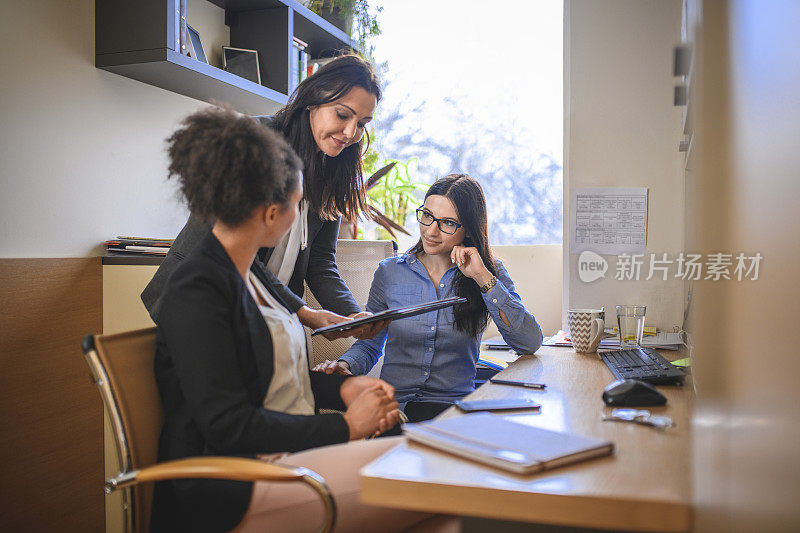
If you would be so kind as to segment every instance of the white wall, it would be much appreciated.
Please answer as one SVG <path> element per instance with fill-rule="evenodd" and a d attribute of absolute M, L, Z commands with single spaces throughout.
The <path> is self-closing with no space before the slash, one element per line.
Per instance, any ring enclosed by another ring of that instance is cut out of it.
<path fill-rule="evenodd" d="M 100 242 L 120 234 L 174 237 L 186 220 L 186 211 L 177 200 L 172 184 L 166 182 L 165 140 L 185 115 L 204 106 L 202 102 L 94 68 L 94 0 L 30 0 L 0 3 L 0 39 L 4 62 L 0 72 L 0 239 L 0 257 L 78 257 L 103 253 Z M 222 10 L 204 1 L 190 3 L 193 25 L 209 37 L 205 50 L 217 49 L 226 38 Z"/>
<path fill-rule="evenodd" d="M 492 246 L 492 253 L 502 261 L 515 285 L 515 288 L 527 310 L 533 314 L 540 325 L 545 336 L 554 335 L 561 327 L 562 253 L 562 245 L 523 245 Z M 490 322 L 483 337 L 488 338 L 499 335 L 496 325 Z"/>
<path fill-rule="evenodd" d="M 646 260 L 650 253 L 667 253 L 673 260 L 683 248 L 683 181 L 677 148 L 680 137 L 681 108 L 673 107 L 672 51 L 680 36 L 680 0 L 565 0 L 564 51 L 565 55 L 564 240 L 564 280 L 563 309 L 606 306 L 608 319 L 614 320 L 614 305 L 633 303 L 647 305 L 647 324 L 667 329 L 682 323 L 683 305 L 682 281 L 614 281 L 616 256 L 604 256 L 611 267 L 605 278 L 588 284 L 577 277 L 577 255 L 570 253 L 571 209 L 571 189 L 585 187 L 648 187 L 649 194 Z"/>

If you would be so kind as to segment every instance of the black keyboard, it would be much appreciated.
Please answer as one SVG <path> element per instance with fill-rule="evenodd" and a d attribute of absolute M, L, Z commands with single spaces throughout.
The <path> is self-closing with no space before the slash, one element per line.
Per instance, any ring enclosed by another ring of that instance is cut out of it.
<path fill-rule="evenodd" d="M 647 348 L 637 348 L 635 349 L 607 351 L 599 354 L 614 376 L 618 379 L 638 379 L 653 384 L 682 384 L 685 377 L 684 372 L 670 363 L 653 349 Z"/>

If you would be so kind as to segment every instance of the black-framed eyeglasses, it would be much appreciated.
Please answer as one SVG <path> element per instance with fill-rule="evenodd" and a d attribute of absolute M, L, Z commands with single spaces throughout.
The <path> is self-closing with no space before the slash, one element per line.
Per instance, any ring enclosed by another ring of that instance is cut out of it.
<path fill-rule="evenodd" d="M 441 232 L 448 234 L 454 234 L 457 230 L 463 226 L 463 225 L 451 219 L 440 219 L 435 217 L 428 211 L 421 207 L 416 209 L 416 216 L 418 221 L 425 226 L 429 226 L 436 222 Z"/>

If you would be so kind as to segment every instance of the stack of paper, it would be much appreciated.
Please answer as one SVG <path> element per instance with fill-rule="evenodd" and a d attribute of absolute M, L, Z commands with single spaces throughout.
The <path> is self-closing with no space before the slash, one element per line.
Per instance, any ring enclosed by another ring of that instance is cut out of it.
<path fill-rule="evenodd" d="M 661 331 L 653 335 L 643 336 L 642 342 L 642 346 L 655 349 L 678 350 L 683 345 L 680 334 L 676 332 L 667 332 Z M 551 346 L 572 347 L 572 344 L 567 333 L 561 330 L 557 334 L 545 339 L 543 343 L 544 346 Z M 620 347 L 618 336 L 606 336 L 600 341 L 599 349 L 619 349 Z"/>
<path fill-rule="evenodd" d="M 139 255 L 156 255 L 165 256 L 173 242 L 173 239 L 164 239 L 141 237 L 118 236 L 116 239 L 112 239 L 104 242 L 107 248 L 107 253 L 112 254 L 121 253 Z"/>

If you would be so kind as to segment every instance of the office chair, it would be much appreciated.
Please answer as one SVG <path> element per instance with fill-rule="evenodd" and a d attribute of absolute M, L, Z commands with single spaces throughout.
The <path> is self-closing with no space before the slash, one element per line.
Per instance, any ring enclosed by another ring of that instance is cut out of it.
<path fill-rule="evenodd" d="M 382 240 L 357 240 L 341 239 L 337 241 L 336 261 L 340 275 L 347 285 L 361 309 L 365 309 L 367 302 L 371 285 L 379 262 L 386 258 L 396 255 L 397 245 L 394 241 Z M 308 345 L 310 349 L 310 364 L 312 368 L 316 365 L 327 360 L 335 360 L 345 353 L 356 340 L 352 338 L 346 338 L 330 341 L 319 335 L 308 338 Z M 311 309 L 321 309 L 320 305 L 306 284 L 304 299 Z M 381 358 L 369 375 L 378 377 L 382 362 Z"/>
<path fill-rule="evenodd" d="M 325 507 L 325 520 L 321 531 L 332 532 L 336 517 L 335 503 L 322 477 L 310 470 L 303 468 L 282 466 L 251 459 L 228 457 L 195 457 L 156 464 L 158 439 L 163 422 L 163 411 L 153 371 L 156 327 L 111 335 L 87 335 L 83 341 L 83 350 L 94 380 L 98 386 L 112 425 L 121 472 L 105 481 L 105 492 L 109 494 L 124 488 L 123 499 L 126 531 L 147 532 L 149 527 L 153 488 L 152 482 L 172 479 L 193 478 L 207 478 L 254 482 L 259 481 L 299 481 L 305 483 L 318 493 Z"/>

